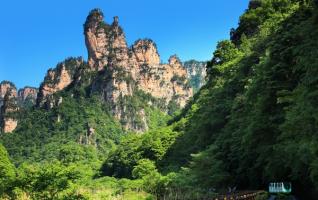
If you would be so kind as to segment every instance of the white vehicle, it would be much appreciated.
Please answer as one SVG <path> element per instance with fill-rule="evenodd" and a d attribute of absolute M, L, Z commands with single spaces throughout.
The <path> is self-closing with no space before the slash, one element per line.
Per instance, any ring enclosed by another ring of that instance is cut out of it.
<path fill-rule="evenodd" d="M 276 183 L 270 183 L 269 186 L 269 192 L 272 193 L 283 193 L 287 194 L 291 193 L 292 189 L 292 186 L 290 182 L 278 182 Z"/>

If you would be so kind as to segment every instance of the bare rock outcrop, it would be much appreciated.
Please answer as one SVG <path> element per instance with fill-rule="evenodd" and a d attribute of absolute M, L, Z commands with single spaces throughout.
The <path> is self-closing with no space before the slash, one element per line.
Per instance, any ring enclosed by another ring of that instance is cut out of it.
<path fill-rule="evenodd" d="M 171 56 L 167 64 L 160 63 L 160 56 L 156 45 L 151 39 L 139 39 L 130 47 L 128 47 L 125 34 L 122 28 L 119 24 L 119 17 L 114 17 L 113 22 L 109 24 L 105 22 L 103 13 L 98 9 L 94 9 L 89 14 L 84 25 L 85 42 L 88 50 L 88 60 L 87 64 L 80 58 L 70 58 L 60 63 L 53 69 L 49 69 L 38 91 L 34 88 L 27 87 L 20 90 L 18 96 L 19 102 L 24 102 L 28 97 L 32 100 L 36 99 L 36 106 L 50 108 L 62 104 L 61 96 L 57 93 L 64 90 L 73 92 L 72 96 L 85 90 L 85 96 L 89 91 L 92 96 L 98 94 L 104 101 L 110 105 L 112 113 L 123 124 L 125 128 L 141 132 L 148 129 L 147 114 L 143 104 L 133 108 L 131 106 L 134 96 L 141 91 L 146 95 L 151 96 L 152 101 L 156 101 L 160 102 L 160 109 L 165 112 L 169 112 L 169 105 L 173 104 L 183 108 L 192 95 L 192 89 L 187 78 L 187 73 L 180 60 L 177 56 Z M 11 86 L 10 84 L 2 84 L 0 88 L 0 96 L 8 90 Z M 5 123 L 10 123 L 12 128 L 8 128 L 7 131 L 14 128 L 14 123 L 13 118 Z M 145 104 L 154 105 L 154 102 L 142 103 Z M 15 88 L 15 98 L 17 96 Z"/>
<path fill-rule="evenodd" d="M 105 57 L 109 55 L 108 44 L 109 40 L 108 42 L 107 32 L 110 27 L 110 26 L 103 23 L 104 17 L 101 11 L 97 9 L 91 11 L 84 25 L 85 41 L 87 47 L 88 53 L 88 61 L 89 65 L 92 69 L 96 69 L 101 70 L 107 63 L 107 57 Z"/>
<path fill-rule="evenodd" d="M 1 107 L 0 112 L 0 122 L 1 128 L 3 133 L 9 133 L 13 132 L 16 128 L 18 124 L 18 122 L 16 114 L 19 109 L 18 105 L 17 104 L 17 97 L 16 90 L 13 89 L 13 88 L 9 88 L 11 89 L 8 89 L 4 97 L 3 104 Z"/>
<path fill-rule="evenodd" d="M 17 125 L 17 119 L 9 113 L 15 113 L 18 109 L 16 105 L 17 99 L 20 106 L 29 99 L 32 106 L 36 102 L 37 107 L 42 107 L 51 108 L 59 105 L 63 103 L 62 94 L 69 94 L 73 98 L 91 95 L 99 95 L 103 101 L 109 105 L 114 116 L 122 123 L 125 128 L 139 132 L 147 130 L 149 126 L 146 106 L 155 106 L 165 112 L 169 112 L 169 105 L 172 104 L 180 107 L 184 107 L 189 99 L 193 94 L 187 76 L 187 72 L 179 58 L 176 56 L 171 56 L 168 62 L 164 64 L 160 62 L 160 56 L 156 45 L 151 39 L 139 39 L 130 47 L 127 45 L 125 33 L 120 25 L 118 16 L 113 18 L 113 22 L 109 24 L 104 21 L 104 16 L 101 10 L 95 8 L 89 14 L 84 25 L 85 42 L 87 47 L 88 55 L 88 62 L 86 63 L 81 57 L 77 58 L 69 58 L 59 64 L 53 69 L 49 69 L 39 89 L 28 87 L 21 89 L 18 94 L 16 89 L 12 83 L 3 81 L 0 85 L 0 107 L 3 100 L 2 112 L 2 122 L 5 132 L 10 132 L 14 130 Z M 57 116 L 58 122 L 61 121 L 61 117 Z M 139 98 L 140 103 L 135 102 Z"/>
<path fill-rule="evenodd" d="M 25 87 L 17 92 L 16 86 L 11 82 L 7 81 L 2 81 L 0 84 L 0 126 L 3 132 L 5 133 L 9 133 L 14 131 L 18 124 L 18 112 L 20 108 L 23 108 L 29 106 L 33 106 L 35 103 L 37 96 L 37 89 L 32 87 Z"/>
<path fill-rule="evenodd" d="M 187 78 L 186 76 L 187 74 L 180 61 L 178 57 L 175 55 L 170 57 L 169 64 L 161 64 L 157 66 L 145 65 L 142 66 L 138 77 L 137 78 L 138 87 L 142 90 L 148 93 L 157 98 L 164 99 L 167 105 L 174 100 L 181 107 L 185 106 L 186 102 L 192 95 L 192 89 L 189 87 Z"/>
<path fill-rule="evenodd" d="M 33 87 L 29 87 L 27 86 L 19 90 L 18 93 L 18 101 L 20 105 L 31 104 L 31 105 L 35 105 L 37 97 L 38 91 L 38 89 Z"/>
<path fill-rule="evenodd" d="M 139 65 L 141 65 L 145 64 L 154 66 L 160 64 L 160 57 L 157 48 L 156 44 L 151 40 L 149 39 L 140 40 L 142 39 L 138 40 L 137 40 L 132 47 L 133 56 L 134 56 Z"/>
<path fill-rule="evenodd" d="M 192 89 L 189 85 L 187 77 L 187 72 L 177 56 L 171 56 L 168 64 L 161 64 L 159 55 L 156 44 L 150 39 L 137 40 L 131 47 L 128 47 L 123 29 L 120 27 L 118 17 L 114 17 L 112 24 L 107 24 L 104 20 L 104 16 L 100 9 L 95 9 L 90 12 L 84 25 L 84 32 L 86 44 L 88 51 L 88 62 L 91 70 L 97 70 L 101 76 L 94 81 L 91 88 L 93 93 L 99 92 L 104 100 L 111 103 L 113 113 L 115 117 L 126 122 L 125 126 L 129 129 L 138 130 L 131 122 L 132 120 L 127 118 L 125 106 L 118 104 L 126 96 L 133 96 L 136 91 L 140 90 L 156 98 L 164 101 L 166 106 L 173 101 L 179 106 L 183 107 L 192 95 Z M 140 119 L 145 119 L 145 114 L 143 110 L 136 111 L 136 115 L 140 115 Z M 147 129 L 146 120 L 140 120 L 143 128 L 140 129 Z"/>
<path fill-rule="evenodd" d="M 46 75 L 44 80 L 40 86 L 37 98 L 37 104 L 38 106 L 42 106 L 46 103 L 50 106 L 53 94 L 64 89 L 70 85 L 76 78 L 76 77 L 78 70 L 83 63 L 84 62 L 82 58 L 70 58 L 68 59 L 67 59 L 63 62 L 58 64 L 56 68 L 52 69 L 49 69 Z"/>
<path fill-rule="evenodd" d="M 7 93 L 7 92 L 11 90 L 13 96 L 17 97 L 17 91 L 16 87 L 12 82 L 8 81 L 2 81 L 0 84 L 0 108 L 3 104 L 4 98 Z"/>

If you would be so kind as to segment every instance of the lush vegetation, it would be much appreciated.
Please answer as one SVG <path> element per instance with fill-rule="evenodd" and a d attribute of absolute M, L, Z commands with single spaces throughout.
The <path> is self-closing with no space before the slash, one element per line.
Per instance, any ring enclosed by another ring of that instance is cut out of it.
<path fill-rule="evenodd" d="M 42 109 L 34 108 L 30 110 L 25 110 L 20 116 L 18 129 L 12 134 L 6 134 L 1 138 L 15 163 L 19 164 L 27 160 L 34 162 L 56 158 L 57 159 L 65 156 L 61 154 L 68 152 L 71 156 L 74 153 L 80 154 L 78 160 L 85 158 L 89 162 L 88 158 L 94 158 L 90 154 L 98 149 L 104 155 L 112 145 L 113 141 L 117 141 L 123 133 L 123 131 L 119 123 L 115 121 L 108 111 L 106 106 L 101 103 L 98 99 L 77 99 L 65 96 L 61 105 L 49 111 Z M 89 128 L 94 128 L 94 133 L 89 134 Z M 71 144 L 76 144 L 75 146 Z"/>
<path fill-rule="evenodd" d="M 318 51 L 318 1 L 306 0 L 252 0 L 247 10 L 240 18 L 239 27 L 231 31 L 231 39 L 219 42 L 213 56 L 207 67 L 208 81 L 187 106 L 166 124 L 169 118 L 158 109 L 154 109 L 148 102 L 157 102 L 156 108 L 160 108 L 160 102 L 137 90 L 133 96 L 120 98 L 119 105 L 126 108 L 126 115 L 136 116 L 135 124 L 143 123 L 137 112 L 144 107 L 150 130 L 144 134 L 128 133 L 122 129 L 122 124 L 112 117 L 109 106 L 93 95 L 87 95 L 86 88 L 69 89 L 58 94 L 64 102 L 48 111 L 43 109 L 33 108 L 22 112 L 18 129 L 12 134 L 1 136 L 1 142 L 6 148 L 0 146 L 0 193 L 4 199 L 168 199 L 202 199 L 213 198 L 217 193 L 224 192 L 229 187 L 244 190 L 261 190 L 266 188 L 268 183 L 274 181 L 291 181 L 295 194 L 305 199 L 314 199 L 318 192 L 318 107 L 317 103 Z M 268 195 L 262 194 L 256 199 L 266 199 Z M 15 165 L 11 163 L 7 151 Z M 172 102 L 168 107 L 175 108 Z M 280 195 L 280 199 L 288 198 Z"/>
<path fill-rule="evenodd" d="M 291 1 L 285 0 L 275 1 L 251 1 L 250 9 L 241 17 L 239 28 L 233 31 L 236 36 L 230 41 L 221 41 L 218 45 L 212 60 L 208 65 L 209 81 L 175 123 L 179 124 L 175 128 L 181 130 L 176 142 L 171 146 L 166 155 L 166 164 L 176 169 L 184 165 L 188 167 L 181 170 L 181 174 L 190 174 L 193 186 L 203 188 L 212 186 L 219 189 L 236 186 L 242 189 L 256 189 L 265 188 L 268 182 L 278 180 L 292 181 L 296 193 L 306 195 L 306 200 L 312 198 L 317 190 L 316 163 L 318 159 L 317 154 L 317 133 L 316 98 L 318 53 L 317 48 L 317 9 L 312 1 Z"/>
<path fill-rule="evenodd" d="M 222 191 L 227 188 L 235 186 L 239 189 L 264 189 L 270 181 L 289 181 L 293 183 L 295 193 L 303 196 L 307 199 L 313 198 L 318 189 L 317 180 L 317 133 L 316 98 L 318 53 L 317 48 L 317 9 L 313 1 L 281 0 L 277 1 L 265 0 L 262 1 L 251 1 L 249 8 L 240 19 L 240 24 L 238 28 L 232 31 L 232 39 L 219 42 L 211 61 L 208 65 L 208 82 L 199 92 L 181 114 L 171 121 L 169 127 L 172 133 L 168 134 L 174 142 L 168 148 L 164 148 L 163 158 L 159 159 L 144 153 L 142 141 L 146 138 L 147 134 L 138 139 L 129 137 L 123 140 L 116 151 L 107 158 L 102 171 L 114 166 L 104 174 L 119 177 L 135 178 L 140 176 L 134 176 L 134 167 L 138 166 L 143 163 L 145 169 L 151 169 L 152 173 L 160 172 L 161 176 L 160 180 L 167 179 L 165 188 L 160 187 L 162 182 L 158 182 L 155 194 L 159 196 L 169 193 L 172 189 L 176 194 L 180 189 L 185 195 L 188 187 L 202 195 L 212 191 Z M 156 169 L 151 165 L 155 163 Z"/>

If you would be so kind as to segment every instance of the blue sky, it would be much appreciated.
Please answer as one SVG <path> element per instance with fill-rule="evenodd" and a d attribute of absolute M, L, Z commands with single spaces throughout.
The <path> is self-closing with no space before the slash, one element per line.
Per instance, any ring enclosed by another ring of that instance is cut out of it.
<path fill-rule="evenodd" d="M 210 60 L 218 40 L 228 39 L 230 28 L 237 26 L 239 17 L 247 7 L 249 0 L 46 0 L 11 0 L 1 2 L 0 13 L 0 80 L 9 80 L 15 83 L 18 88 L 28 85 L 38 87 L 43 80 L 47 70 L 66 58 L 72 56 L 82 56 L 87 60 L 87 51 L 85 45 L 83 31 L 83 24 L 89 11 L 94 8 L 101 8 L 104 13 L 106 22 L 111 23 L 113 16 L 119 16 L 119 21 L 126 34 L 127 41 L 130 46 L 138 38 L 151 38 L 156 42 L 162 61 L 166 62 L 170 55 L 177 54 L 183 61 L 191 59 L 202 60 Z"/>

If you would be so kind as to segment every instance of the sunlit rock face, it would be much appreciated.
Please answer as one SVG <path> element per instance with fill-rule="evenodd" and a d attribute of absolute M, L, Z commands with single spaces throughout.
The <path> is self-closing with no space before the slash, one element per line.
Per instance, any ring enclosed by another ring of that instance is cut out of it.
<path fill-rule="evenodd" d="M 85 41 L 88 52 L 88 63 L 92 70 L 96 70 L 100 71 L 104 69 L 110 61 L 110 58 L 113 62 L 114 59 L 123 64 L 128 61 L 128 49 L 126 41 L 125 35 L 121 27 L 119 26 L 118 17 L 114 17 L 114 20 L 112 24 L 108 24 L 104 22 L 104 16 L 101 10 L 97 9 L 93 9 L 89 14 L 84 25 L 84 29 Z"/>
<path fill-rule="evenodd" d="M 76 76 L 80 66 L 82 65 L 84 61 L 80 58 L 71 58 L 67 59 L 63 62 L 58 64 L 56 68 L 48 70 L 43 82 L 42 83 L 39 89 L 39 91 L 37 97 L 37 104 L 38 106 L 42 106 L 46 103 L 50 104 L 50 100 L 52 99 L 52 95 L 57 92 L 62 90 L 69 86 L 76 78 Z M 49 107 L 53 107 L 51 106 L 49 105 Z"/>
<path fill-rule="evenodd" d="M 0 84 L 0 123 L 1 131 L 4 133 L 10 133 L 12 132 L 16 129 L 18 122 L 15 116 L 14 115 L 17 110 L 18 112 L 17 99 L 17 91 L 16 87 L 12 82 L 6 81 L 2 81 Z"/>
<path fill-rule="evenodd" d="M 17 93 L 15 88 L 9 88 L 4 96 L 3 101 L 3 105 L 1 106 L 0 113 L 0 125 L 3 133 L 9 133 L 13 132 L 16 128 L 18 124 L 18 122 L 16 114 L 19 109 L 18 105 L 17 104 Z"/>
<path fill-rule="evenodd" d="M 137 40 L 132 47 L 132 55 L 133 57 L 139 65 L 147 64 L 148 65 L 155 66 L 160 64 L 160 57 L 157 48 L 156 44 L 151 40 L 149 39 L 140 40 L 142 39 L 138 40 Z"/>
<path fill-rule="evenodd" d="M 25 87 L 17 92 L 16 86 L 12 83 L 8 81 L 2 81 L 0 84 L 0 125 L 2 132 L 7 133 L 13 132 L 16 128 L 18 124 L 18 112 L 20 108 L 24 108 L 27 106 L 33 106 L 35 103 L 37 96 L 38 89 L 31 87 Z"/>
<path fill-rule="evenodd" d="M 149 93 L 153 96 L 157 98 L 161 98 L 165 100 L 166 104 L 173 100 L 175 100 L 179 106 L 184 107 L 188 99 L 192 96 L 192 89 L 189 87 L 188 82 L 186 75 L 186 71 L 183 67 L 178 57 L 176 56 L 171 56 L 168 64 L 152 65 L 144 65 L 140 66 L 140 72 L 137 77 L 137 81 L 139 88 L 147 93 Z"/>
<path fill-rule="evenodd" d="M 17 91 L 16 87 L 12 82 L 8 81 L 2 81 L 0 84 L 0 107 L 3 105 L 3 101 L 5 96 L 10 89 L 12 91 L 12 95 L 18 96 L 17 95 Z"/>
<path fill-rule="evenodd" d="M 19 105 L 23 105 L 21 106 L 27 105 L 32 106 L 30 105 L 35 105 L 37 97 L 38 89 L 33 87 L 24 87 L 18 91 L 18 101 Z"/>
<path fill-rule="evenodd" d="M 99 91 L 105 101 L 110 102 L 113 106 L 113 114 L 119 119 L 125 118 L 123 108 L 116 105 L 120 97 L 133 95 L 135 90 L 140 90 L 164 101 L 167 106 L 173 100 L 178 106 L 183 107 L 192 95 L 192 89 L 189 85 L 186 70 L 177 56 L 171 56 L 167 64 L 160 64 L 160 56 L 156 45 L 151 39 L 139 39 L 130 47 L 127 46 L 125 34 L 119 23 L 118 17 L 115 17 L 111 24 L 104 22 L 104 16 L 100 9 L 95 9 L 90 12 L 84 25 L 84 32 L 86 44 L 88 51 L 88 62 L 91 70 L 102 71 L 104 78 L 95 80 L 92 85 L 92 92 Z M 133 124 L 127 123 L 127 129 L 135 129 Z M 144 111 L 140 109 L 139 114 L 144 116 Z M 144 129 L 147 129 L 147 125 L 145 122 Z M 124 120 L 129 122 L 129 119 Z"/>
<path fill-rule="evenodd" d="M 60 63 L 54 69 L 49 69 L 38 91 L 34 88 L 25 88 L 19 92 L 19 101 L 23 101 L 28 95 L 31 99 L 36 98 L 36 106 L 41 107 L 52 108 L 61 104 L 58 92 L 66 90 L 73 91 L 78 87 L 85 85 L 85 90 L 88 95 L 94 95 L 98 94 L 106 103 L 110 105 L 112 113 L 119 121 L 125 121 L 124 128 L 140 132 L 148 130 L 147 114 L 143 107 L 135 111 L 139 118 L 139 125 L 135 124 L 133 119 L 127 115 L 127 106 L 123 104 L 124 97 L 133 97 L 139 90 L 163 103 L 159 106 L 164 112 L 168 112 L 169 105 L 172 104 L 182 108 L 193 94 L 187 76 L 187 72 L 179 58 L 175 55 L 170 57 L 167 63 L 160 63 L 160 56 L 156 44 L 150 39 L 139 39 L 131 46 L 127 45 L 125 33 L 119 23 L 119 17 L 114 17 L 112 23 L 105 23 L 102 11 L 98 9 L 94 9 L 89 14 L 84 25 L 84 29 L 85 41 L 88 53 L 88 61 L 86 62 L 81 58 L 70 58 Z"/>

